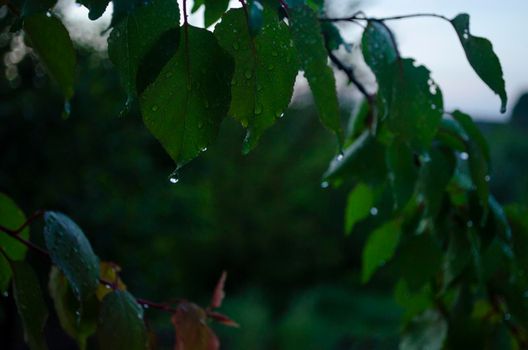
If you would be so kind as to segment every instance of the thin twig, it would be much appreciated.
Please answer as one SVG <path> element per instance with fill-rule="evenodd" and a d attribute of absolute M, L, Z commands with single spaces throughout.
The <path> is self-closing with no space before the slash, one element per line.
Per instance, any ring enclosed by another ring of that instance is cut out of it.
<path fill-rule="evenodd" d="M 368 93 L 366 89 L 356 78 L 352 68 L 348 67 L 339 60 L 333 53 L 329 48 L 327 48 L 329 57 L 332 62 L 337 68 L 345 73 L 350 81 L 350 82 L 354 84 L 357 88 L 365 97 L 370 104 L 374 104 L 374 96 Z"/>
<path fill-rule="evenodd" d="M 366 17 L 362 12 L 358 12 L 350 16 L 344 17 L 328 17 L 320 18 L 321 21 L 338 22 L 342 21 L 346 22 L 357 21 L 389 21 L 405 19 L 424 17 L 428 17 L 439 18 L 450 22 L 450 19 L 445 16 L 433 13 L 420 13 L 414 14 L 393 16 L 376 18 L 377 17 Z"/>

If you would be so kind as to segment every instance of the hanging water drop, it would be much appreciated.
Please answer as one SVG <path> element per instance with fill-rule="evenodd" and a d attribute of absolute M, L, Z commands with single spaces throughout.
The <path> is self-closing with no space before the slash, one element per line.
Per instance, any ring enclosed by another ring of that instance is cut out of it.
<path fill-rule="evenodd" d="M 321 188 L 325 189 L 329 187 L 329 183 L 327 181 L 323 181 L 321 184 Z"/>
<path fill-rule="evenodd" d="M 342 161 L 344 157 L 344 155 L 341 151 L 337 156 L 336 159 L 338 162 Z"/>
<path fill-rule="evenodd" d="M 201 147 L 201 152 L 203 152 L 207 151 L 207 147 L 203 147 L 202 149 Z"/>
<path fill-rule="evenodd" d="M 468 160 L 469 158 L 469 154 L 466 152 L 461 152 L 460 155 L 460 159 L 464 160 Z"/>
<path fill-rule="evenodd" d="M 170 183 L 175 184 L 179 182 L 179 175 L 178 168 L 177 168 L 169 175 L 169 179 Z"/>
<path fill-rule="evenodd" d="M 376 207 L 372 207 L 370 210 L 370 214 L 373 216 L 376 216 L 378 213 L 378 209 Z"/>

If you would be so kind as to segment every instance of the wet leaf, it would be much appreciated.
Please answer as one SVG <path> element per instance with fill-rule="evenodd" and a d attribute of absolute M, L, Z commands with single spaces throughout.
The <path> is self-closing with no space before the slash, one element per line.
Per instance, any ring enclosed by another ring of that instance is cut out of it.
<path fill-rule="evenodd" d="M 126 291 L 127 287 L 121 279 L 119 275 L 121 268 L 120 266 L 112 262 L 106 262 L 102 261 L 104 262 L 100 262 L 100 279 L 113 284 L 113 288 L 119 290 Z M 96 291 L 96 296 L 98 300 L 102 301 L 106 295 L 112 291 L 112 287 L 109 286 L 102 283 L 100 283 Z"/>
<path fill-rule="evenodd" d="M 341 126 L 339 106 L 337 97 L 335 77 L 332 70 L 328 65 L 328 57 L 323 36 L 321 32 L 321 27 L 316 13 L 308 6 L 295 2 L 289 9 L 289 18 L 293 41 L 299 56 L 301 68 L 304 72 L 310 86 L 322 123 L 337 135 L 339 144 L 343 145 L 343 131 Z"/>
<path fill-rule="evenodd" d="M 11 262 L 11 266 L 13 271 L 13 292 L 18 311 L 24 327 L 24 337 L 31 350 L 42 350 L 47 348 L 43 333 L 44 327 L 48 317 L 48 311 L 42 295 L 42 292 L 37 278 L 32 268 L 26 262 Z"/>
<path fill-rule="evenodd" d="M 395 140 L 387 148 L 386 157 L 387 167 L 389 171 L 388 175 L 391 186 L 394 199 L 395 209 L 399 209 L 404 207 L 410 199 L 414 193 L 418 177 L 419 170 L 415 163 L 414 154 L 410 148 L 404 143 L 399 140 Z"/>
<path fill-rule="evenodd" d="M 108 39 L 108 51 L 109 57 L 116 67 L 121 77 L 125 89 L 130 96 L 136 96 L 136 81 L 141 62 L 149 52 L 163 36 L 163 34 L 172 29 L 177 29 L 179 25 L 179 8 L 177 2 L 169 0 L 152 0 L 146 4 L 138 7 L 115 26 Z M 170 38 L 164 44 L 175 49 L 178 44 L 180 33 L 178 29 L 170 32 Z M 161 62 L 159 70 L 151 73 L 159 73 L 165 62 Z M 147 64 L 153 61 L 156 57 L 151 57 Z"/>
<path fill-rule="evenodd" d="M 231 86 L 232 99 L 229 113 L 243 125 L 249 127 L 244 146 L 245 154 L 254 148 L 263 132 L 274 124 L 283 114 L 290 102 L 298 69 L 298 65 L 287 26 L 279 20 L 274 12 L 266 10 L 264 14 L 264 23 L 258 35 L 252 36 L 249 31 L 246 17 L 242 9 L 235 9 L 229 11 L 215 29 L 215 35 L 218 39 L 219 43 L 235 60 L 235 69 Z"/>
<path fill-rule="evenodd" d="M 79 3 L 83 5 L 87 8 L 89 9 L 89 19 L 94 20 L 102 16 L 106 9 L 110 1 L 111 0 L 75 0 Z"/>
<path fill-rule="evenodd" d="M 447 336 L 448 328 L 447 322 L 443 318 L 436 310 L 429 310 L 420 315 L 415 317 L 406 329 L 400 343 L 400 350 L 420 350 L 424 349 L 433 350 L 439 350 L 443 349 L 443 345 Z"/>
<path fill-rule="evenodd" d="M 99 261 L 96 255 L 95 255 L 89 242 L 80 228 L 68 217 L 63 214 L 56 212 L 46 212 L 45 217 L 44 238 L 53 263 L 63 272 L 71 286 L 74 293 L 79 300 L 85 300 L 94 294 L 99 284 Z"/>
<path fill-rule="evenodd" d="M 34 49 L 52 77 L 58 84 L 67 100 L 72 98 L 74 91 L 74 82 L 75 74 L 76 56 L 71 39 L 66 29 L 59 19 L 54 16 L 49 17 L 45 14 L 40 13 L 27 17 L 24 21 L 24 30 L 30 42 L 30 46 Z"/>
<path fill-rule="evenodd" d="M 374 203 L 374 195 L 370 187 L 363 183 L 359 183 L 349 194 L 348 196 L 345 214 L 345 234 L 347 235 L 351 234 L 355 224 L 364 219 L 370 214 L 370 211 Z"/>
<path fill-rule="evenodd" d="M 99 344 L 101 350 L 114 350 L 118 349 L 137 350 L 147 350 L 148 339 L 143 318 L 143 310 L 131 294 L 125 291 L 116 290 L 106 295 L 102 302 L 100 310 L 97 328 L 97 333 Z"/>
<path fill-rule="evenodd" d="M 68 282 L 63 274 L 56 267 L 52 267 L 49 280 L 49 292 L 54 304 L 57 316 L 64 331 L 76 341 L 81 350 L 86 349 L 87 339 L 96 332 L 96 328 L 97 312 L 98 306 L 94 296 L 82 304 L 77 300 Z"/>
<path fill-rule="evenodd" d="M 399 220 L 394 220 L 379 227 L 370 235 L 363 250 L 362 263 L 362 282 L 364 283 L 368 282 L 373 274 L 390 259 L 391 259 L 399 243 L 401 232 L 401 224 Z"/>
<path fill-rule="evenodd" d="M 469 26 L 470 18 L 468 14 L 460 14 L 450 21 L 454 27 L 461 42 L 469 62 L 477 74 L 488 86 L 492 90 L 501 98 L 501 112 L 504 113 L 506 111 L 507 97 L 501 64 L 497 56 L 493 50 L 493 46 L 489 40 L 471 35 Z"/>
<path fill-rule="evenodd" d="M 140 103 L 144 121 L 146 125 L 162 145 L 178 166 L 182 166 L 206 149 L 215 138 L 219 128 L 220 123 L 226 115 L 230 104 L 230 85 L 233 69 L 233 61 L 218 44 L 213 34 L 204 29 L 189 26 L 183 28 L 181 42 L 176 54 L 163 69 L 158 77 L 145 91 L 141 97 Z"/>

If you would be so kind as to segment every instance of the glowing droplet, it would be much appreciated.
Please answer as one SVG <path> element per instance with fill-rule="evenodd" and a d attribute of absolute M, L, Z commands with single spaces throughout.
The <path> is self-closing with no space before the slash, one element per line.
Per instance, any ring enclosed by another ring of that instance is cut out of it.
<path fill-rule="evenodd" d="M 460 155 L 460 159 L 464 160 L 468 160 L 469 158 L 469 154 L 466 152 L 461 152 Z"/>
<path fill-rule="evenodd" d="M 339 162 L 343 160 L 344 156 L 344 155 L 342 152 L 337 155 L 336 160 Z"/>
<path fill-rule="evenodd" d="M 170 183 L 175 184 L 179 182 L 179 175 L 178 168 L 177 168 L 169 175 L 169 179 Z"/>
<path fill-rule="evenodd" d="M 372 207 L 370 210 L 370 214 L 373 216 L 376 216 L 378 213 L 378 209 L 376 207 Z"/>
<path fill-rule="evenodd" d="M 152 107 L 152 111 L 155 112 L 160 108 L 156 105 L 155 105 L 153 106 Z"/>
<path fill-rule="evenodd" d="M 325 189 L 329 187 L 329 183 L 327 181 L 323 181 L 321 184 L 321 188 Z"/>

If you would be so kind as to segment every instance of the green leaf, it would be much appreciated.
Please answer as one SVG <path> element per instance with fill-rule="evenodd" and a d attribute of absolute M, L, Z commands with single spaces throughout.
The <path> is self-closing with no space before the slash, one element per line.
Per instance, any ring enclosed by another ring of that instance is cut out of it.
<path fill-rule="evenodd" d="M 136 96 L 136 85 L 137 77 L 141 62 L 149 52 L 155 47 L 157 42 L 161 39 L 164 33 L 179 26 L 179 8 L 176 1 L 168 0 L 155 0 L 137 8 L 117 25 L 115 26 L 108 39 L 108 51 L 109 57 L 116 67 L 122 79 L 125 89 L 130 96 Z M 179 41 L 179 30 L 170 31 L 172 37 L 164 44 L 175 50 Z M 157 58 L 155 56 L 146 62 L 149 63 Z M 153 75 L 160 72 L 158 71 L 151 72 Z M 160 69 L 167 61 L 161 63 Z"/>
<path fill-rule="evenodd" d="M 75 0 L 79 3 L 83 5 L 90 10 L 88 15 L 90 20 L 95 20 L 103 15 L 110 1 L 111 0 Z"/>
<path fill-rule="evenodd" d="M 448 326 L 446 320 L 435 310 L 428 310 L 421 315 L 416 316 L 406 329 L 401 340 L 399 349 L 404 350 L 421 350 L 425 349 L 432 350 L 439 350 L 443 349 L 443 345 L 447 336 L 448 330 Z"/>
<path fill-rule="evenodd" d="M 96 288 L 99 284 L 99 261 L 85 235 L 75 222 L 63 214 L 56 212 L 46 212 L 44 217 L 45 221 L 44 234 L 45 242 L 53 262 L 65 275 L 72 289 L 78 300 L 86 300 L 95 293 Z"/>
<path fill-rule="evenodd" d="M 346 177 L 359 179 L 365 181 L 366 183 L 375 185 L 385 181 L 386 176 L 385 151 L 383 146 L 371 135 L 369 131 L 365 131 L 349 146 L 339 155 L 333 159 L 323 177 L 326 181 L 339 181 Z"/>
<path fill-rule="evenodd" d="M 512 232 L 513 252 L 514 250 L 515 258 L 519 261 L 519 265 L 528 273 L 528 254 L 526 254 L 526 247 L 528 247 L 528 208 L 519 204 L 514 204 L 506 207 L 505 209 L 508 220 L 511 226 Z"/>
<path fill-rule="evenodd" d="M 398 59 L 399 55 L 391 33 L 386 25 L 381 22 L 374 21 L 370 21 L 363 33 L 362 38 L 362 51 L 365 61 L 376 77 L 378 84 L 378 92 L 377 97 L 382 110 L 380 114 L 382 118 L 386 118 L 392 99 L 393 69 L 393 65 Z"/>
<path fill-rule="evenodd" d="M 407 321 L 418 314 L 422 313 L 432 304 L 433 300 L 433 294 L 430 285 L 427 285 L 417 291 L 411 291 L 408 286 L 406 281 L 404 279 L 400 279 L 395 288 L 394 293 L 394 297 L 396 302 L 405 309 L 404 320 Z"/>
<path fill-rule="evenodd" d="M 100 348 L 102 350 L 113 350 L 117 349 L 138 350 L 147 350 L 147 338 L 146 331 L 143 319 L 143 309 L 135 300 L 131 294 L 125 291 L 116 290 L 106 295 L 102 302 L 98 321 L 97 332 Z"/>
<path fill-rule="evenodd" d="M 47 349 L 43 333 L 44 328 L 48 315 L 48 311 L 42 295 L 41 289 L 37 278 L 31 267 L 26 262 L 11 262 L 13 271 L 13 292 L 18 311 L 24 327 L 24 334 L 26 342 L 32 350 L 38 350 Z"/>
<path fill-rule="evenodd" d="M 341 34 L 339 30 L 333 22 L 325 21 L 321 23 L 323 35 L 327 46 L 330 50 L 336 50 L 343 46 L 350 52 L 351 48 L 349 44 L 346 43 Z"/>
<path fill-rule="evenodd" d="M 386 158 L 389 180 L 392 188 L 392 192 L 394 199 L 395 209 L 399 209 L 404 207 L 413 195 L 416 185 L 419 171 L 415 163 L 414 153 L 412 151 L 406 144 L 397 139 L 396 138 L 388 148 L 387 146 Z"/>
<path fill-rule="evenodd" d="M 220 123 L 227 114 L 230 102 L 230 85 L 233 69 L 233 61 L 218 44 L 212 33 L 207 30 L 185 25 L 182 29 L 182 41 L 176 54 L 165 66 L 156 80 L 143 93 L 140 103 L 144 121 L 147 127 L 161 143 L 165 149 L 178 165 L 182 166 L 207 148 L 216 136 Z"/>
<path fill-rule="evenodd" d="M 248 7 L 249 5 L 248 14 L 248 25 L 251 36 L 255 36 L 260 33 L 264 24 L 264 7 L 261 2 L 257 0 L 249 1 Z"/>
<path fill-rule="evenodd" d="M 55 310 L 63 330 L 75 340 L 81 350 L 86 349 L 86 344 L 88 337 L 95 333 L 96 327 L 96 321 L 97 305 L 95 297 L 90 298 L 89 302 L 81 305 L 75 296 L 68 282 L 63 274 L 57 268 L 53 266 L 50 273 L 49 284 L 49 293 L 54 302 Z"/>
<path fill-rule="evenodd" d="M 59 19 L 53 16 L 49 17 L 45 14 L 37 14 L 27 17 L 24 21 L 24 30 L 30 41 L 30 45 L 36 52 L 50 74 L 58 84 L 67 100 L 72 98 L 74 91 L 74 85 L 76 57 L 72 42 L 66 29 Z"/>
<path fill-rule="evenodd" d="M 298 53 L 302 70 L 303 70 L 310 86 L 321 120 L 325 126 L 334 131 L 337 135 L 339 144 L 343 145 L 343 133 L 340 121 L 340 114 L 337 96 L 335 78 L 332 70 L 328 65 L 328 57 L 323 36 L 321 32 L 321 27 L 316 14 L 308 5 L 297 5 L 289 7 L 289 20 L 293 41 Z"/>
<path fill-rule="evenodd" d="M 435 83 L 431 80 L 429 70 L 423 66 L 416 66 L 412 59 L 403 59 L 393 64 L 393 72 L 392 101 L 390 106 L 388 119 L 390 129 L 397 135 L 399 135 L 410 144 L 410 146 L 419 151 L 425 151 L 430 147 L 442 119 L 443 107 L 442 93 Z"/>
<path fill-rule="evenodd" d="M 489 166 L 490 156 L 489 147 L 484 137 L 478 128 L 474 123 L 470 116 L 456 110 L 453 114 L 454 119 L 462 126 L 468 137 L 466 141 L 466 150 L 469 156 L 468 161 L 469 168 L 472 180 L 476 188 L 481 204 L 484 208 L 488 208 L 489 196 L 489 175 L 490 171 Z"/>
<path fill-rule="evenodd" d="M 14 201 L 6 195 L 0 192 L 0 225 L 11 230 L 15 230 L 22 226 L 26 222 L 26 218 L 24 214 Z M 17 261 L 24 260 L 26 254 L 27 248 L 26 246 L 8 235 L 0 231 L 0 246 L 10 260 Z M 29 230 L 26 226 L 18 235 L 25 240 L 29 240 Z M 0 265 L 2 265 L 1 261 Z"/>
<path fill-rule="evenodd" d="M 228 8 L 229 0 L 204 0 L 205 9 L 204 14 L 204 19 L 205 27 L 209 27 L 221 18 L 224 13 Z"/>
<path fill-rule="evenodd" d="M 262 30 L 254 38 L 250 35 L 247 22 L 243 9 L 235 9 L 229 11 L 215 29 L 215 35 L 218 39 L 219 44 L 235 58 L 235 70 L 231 86 L 232 99 L 229 114 L 249 128 L 244 147 L 246 153 L 255 146 L 263 132 L 282 116 L 290 101 L 298 68 L 294 51 L 290 44 L 290 34 L 286 25 L 278 20 L 275 13 L 266 10 L 264 14 L 264 24 Z"/>
<path fill-rule="evenodd" d="M 363 251 L 362 262 L 362 282 L 365 283 L 369 281 L 371 277 L 378 268 L 384 265 L 387 261 L 391 259 L 395 252 L 399 242 L 401 233 L 401 223 L 398 219 L 393 221 L 389 222 L 378 228 L 370 235 Z"/>
<path fill-rule="evenodd" d="M 345 214 L 345 234 L 348 235 L 352 232 L 354 225 L 368 216 L 372 207 L 374 203 L 374 195 L 370 187 L 360 182 L 348 195 L 347 204 Z"/>
<path fill-rule="evenodd" d="M 503 73 L 500 62 L 497 56 L 493 51 L 493 47 L 490 41 L 484 38 L 472 36 L 470 33 L 469 25 L 470 19 L 468 14 L 458 14 L 451 22 L 456 31 L 461 42 L 469 62 L 477 74 L 488 86 L 491 90 L 498 94 L 501 100 L 501 113 L 506 112 L 507 100 L 507 94 L 505 88 L 505 83 L 503 77 Z"/>
<path fill-rule="evenodd" d="M 453 176 L 456 164 L 456 157 L 450 149 L 443 147 L 433 147 L 430 151 L 428 156 L 422 159 L 423 163 L 420 172 L 418 184 L 418 190 L 422 195 L 426 208 L 425 215 L 434 218 L 440 209 L 444 195 L 446 195 L 446 188 Z"/>
<path fill-rule="evenodd" d="M 471 140 L 477 144 L 485 159 L 489 162 L 491 158 L 490 155 L 489 145 L 481 131 L 470 116 L 457 110 L 452 113 L 453 118 L 457 121 L 464 130 L 470 140 Z"/>
<path fill-rule="evenodd" d="M 398 251 L 396 262 L 401 277 L 405 280 L 406 284 L 410 290 L 415 291 L 421 288 L 433 279 L 436 273 L 441 270 L 442 256 L 442 252 L 439 246 L 433 239 L 430 234 L 425 233 L 420 235 L 413 236 L 401 245 Z"/>

